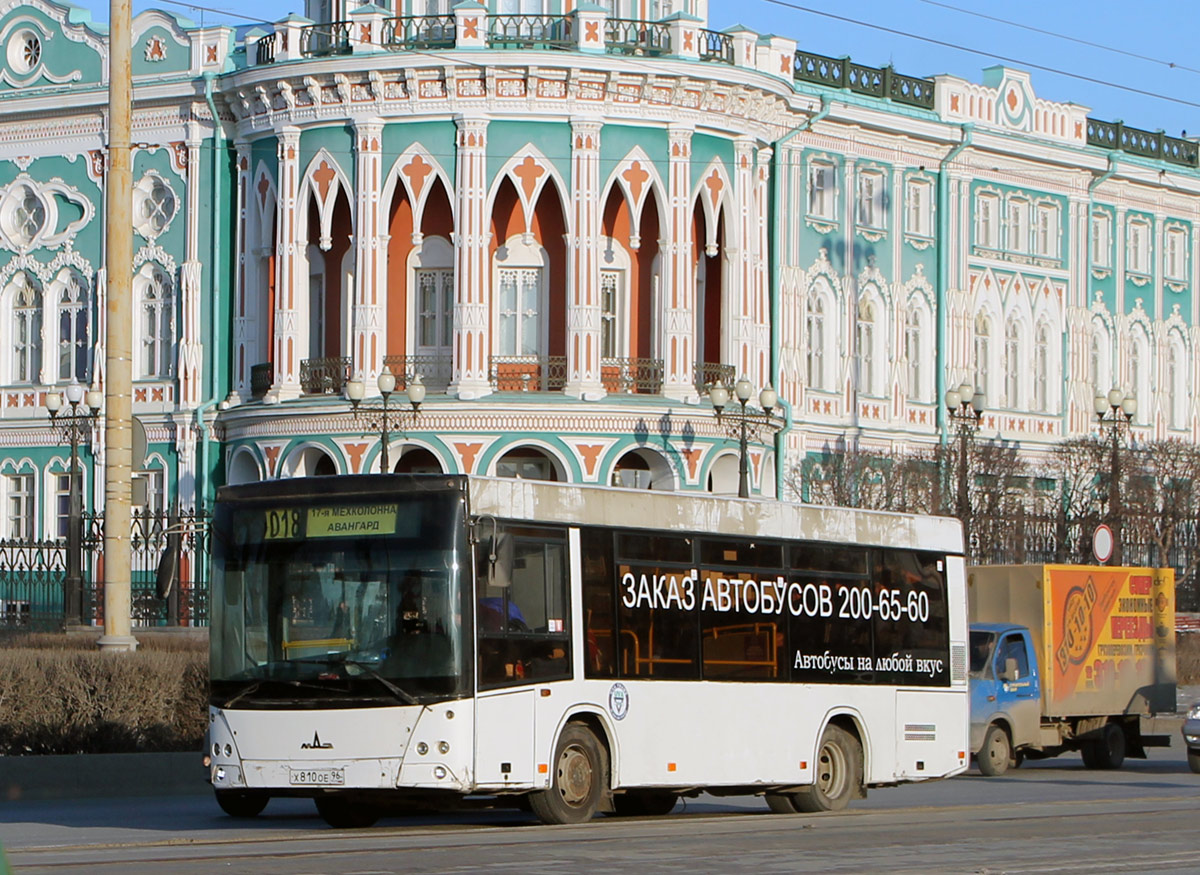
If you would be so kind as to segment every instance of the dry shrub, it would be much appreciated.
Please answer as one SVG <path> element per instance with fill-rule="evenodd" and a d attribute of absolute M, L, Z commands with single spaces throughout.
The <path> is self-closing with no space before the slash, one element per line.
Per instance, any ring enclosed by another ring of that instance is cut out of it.
<path fill-rule="evenodd" d="M 16 649 L 78 650 L 91 651 L 98 649 L 97 641 L 103 633 L 103 629 L 87 627 L 81 631 L 66 633 L 22 633 L 0 634 L 0 650 Z M 145 628 L 135 628 L 132 633 L 138 642 L 138 651 L 207 652 L 208 646 L 207 628 L 176 630 Z"/>
<path fill-rule="evenodd" d="M 202 652 L 145 651 L 126 654 L 101 653 L 93 650 L 9 649 L 0 652 L 0 755 L 199 750 L 206 721 L 207 658 Z"/>
<path fill-rule="evenodd" d="M 1176 642 L 1176 660 L 1177 682 L 1182 685 L 1193 685 L 1200 684 L 1200 632 L 1177 633 Z"/>

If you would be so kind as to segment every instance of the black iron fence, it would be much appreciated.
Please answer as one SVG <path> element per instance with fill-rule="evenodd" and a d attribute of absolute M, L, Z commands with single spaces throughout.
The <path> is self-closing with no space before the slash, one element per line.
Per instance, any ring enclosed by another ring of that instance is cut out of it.
<path fill-rule="evenodd" d="M 167 626 L 203 626 L 208 624 L 208 520 L 204 515 L 135 511 L 131 524 L 131 620 L 134 627 Z M 66 539 L 39 541 L 0 541 L 0 632 L 51 631 L 74 625 L 103 626 L 103 515 L 84 515 L 81 606 L 79 616 L 67 616 Z M 172 531 L 180 535 L 178 582 L 166 599 L 159 599 L 156 590 L 156 570 Z"/>

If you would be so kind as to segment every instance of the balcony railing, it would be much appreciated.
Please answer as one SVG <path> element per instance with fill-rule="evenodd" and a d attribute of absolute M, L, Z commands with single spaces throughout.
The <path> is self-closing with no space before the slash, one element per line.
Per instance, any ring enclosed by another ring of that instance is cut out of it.
<path fill-rule="evenodd" d="M 331 357 L 304 359 L 300 361 L 300 380 L 302 391 L 306 394 L 340 394 L 349 378 L 351 359 L 347 357 Z"/>
<path fill-rule="evenodd" d="M 489 17 L 488 32 L 488 48 L 505 49 L 548 48 L 570 49 L 575 46 L 572 18 L 546 15 L 494 15 Z"/>
<path fill-rule="evenodd" d="M 668 26 L 660 23 L 623 19 L 605 19 L 605 46 L 608 53 L 638 56 L 655 56 L 669 54 L 671 50 L 670 31 Z"/>
<path fill-rule="evenodd" d="M 310 25 L 302 28 L 300 34 L 300 53 L 305 56 L 321 56 L 351 54 L 352 50 L 351 37 L 351 21 L 339 21 Z"/>
<path fill-rule="evenodd" d="M 699 30 L 699 56 L 702 61 L 720 62 L 731 65 L 735 64 L 733 41 L 730 35 L 715 31 L 707 30 Z"/>
<path fill-rule="evenodd" d="M 275 63 L 277 33 L 271 33 L 258 39 L 255 45 L 256 55 L 255 63 L 258 65 L 263 65 Z"/>
<path fill-rule="evenodd" d="M 601 358 L 601 380 L 608 393 L 640 394 L 661 394 L 664 372 L 664 365 L 662 359 L 636 358 L 621 358 Z"/>
<path fill-rule="evenodd" d="M 793 69 L 793 78 L 800 81 L 846 89 L 857 93 L 890 99 L 896 102 L 929 109 L 933 109 L 935 84 L 932 80 L 907 76 L 895 73 L 891 67 L 875 68 L 854 63 L 848 58 L 837 59 L 804 51 L 796 51 Z"/>
<path fill-rule="evenodd" d="M 420 375 L 427 391 L 437 393 L 445 392 L 452 379 L 452 357 L 448 355 L 424 354 L 415 355 L 391 355 L 384 358 L 383 363 L 397 379 L 397 390 L 401 391 L 407 388 L 407 380 L 416 375 Z"/>
<path fill-rule="evenodd" d="M 567 366 L 565 356 L 491 356 L 489 379 L 494 390 L 503 392 L 522 391 L 560 391 L 565 387 Z"/>
<path fill-rule="evenodd" d="M 719 382 L 728 388 L 732 388 L 735 378 L 735 367 L 731 365 L 705 362 L 696 364 L 695 371 L 694 385 L 702 395 L 707 393 L 709 387 Z"/>
<path fill-rule="evenodd" d="M 390 49 L 412 49 L 453 48 L 456 43 L 456 24 L 454 15 L 398 17 L 386 20 L 383 25 L 382 39 L 383 45 Z"/>
<path fill-rule="evenodd" d="M 1200 148 L 1195 141 L 1167 136 L 1162 131 L 1152 132 L 1126 126 L 1120 122 L 1107 122 L 1089 118 L 1087 122 L 1087 144 L 1109 149 L 1117 149 L 1132 154 L 1190 167 L 1200 166 Z"/>
<path fill-rule="evenodd" d="M 272 362 L 251 365 L 250 380 L 251 397 L 255 399 L 261 399 L 270 389 L 274 381 L 274 369 Z"/>

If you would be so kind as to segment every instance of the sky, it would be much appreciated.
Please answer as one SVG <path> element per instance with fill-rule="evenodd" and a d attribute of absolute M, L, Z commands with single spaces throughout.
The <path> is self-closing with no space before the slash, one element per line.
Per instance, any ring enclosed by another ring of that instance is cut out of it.
<path fill-rule="evenodd" d="M 1200 56 L 1195 39 L 1200 27 L 1186 4 L 1156 0 L 1117 3 L 1112 0 L 1007 0 L 1003 3 L 974 0 L 710 0 L 710 27 L 719 30 L 739 23 L 760 33 L 773 33 L 796 39 L 801 50 L 833 57 L 849 56 L 856 62 L 872 66 L 891 64 L 897 72 L 915 77 L 947 73 L 980 83 L 983 68 L 998 64 L 1030 71 L 1035 95 L 1045 99 L 1089 106 L 1089 116 L 1152 131 L 1162 129 L 1175 137 L 1186 131 L 1200 136 Z M 180 13 L 200 24 L 235 24 L 278 19 L 293 11 L 303 14 L 304 0 L 256 0 L 252 3 L 229 0 L 197 0 L 193 3 L 133 0 L 134 14 L 152 7 Z M 108 21 L 108 0 L 74 0 L 92 11 L 94 21 Z"/>

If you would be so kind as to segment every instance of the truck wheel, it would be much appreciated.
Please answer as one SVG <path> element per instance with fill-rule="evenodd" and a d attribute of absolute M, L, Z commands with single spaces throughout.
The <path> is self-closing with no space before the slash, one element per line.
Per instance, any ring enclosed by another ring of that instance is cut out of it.
<path fill-rule="evenodd" d="M 822 736 L 815 765 L 814 783 L 791 795 L 791 799 L 796 811 L 807 813 L 844 810 L 862 785 L 862 751 L 859 742 L 848 732 L 836 725 L 828 725 Z M 768 796 L 768 805 L 775 811 L 780 811 Z"/>
<path fill-rule="evenodd" d="M 1011 744 L 1007 734 L 1004 729 L 996 724 L 990 724 L 986 733 L 983 746 L 977 755 L 977 762 L 979 770 L 984 776 L 999 776 L 1005 774 L 1009 769 L 1012 755 Z"/>
<path fill-rule="evenodd" d="M 608 766 L 606 753 L 592 732 L 579 722 L 567 725 L 559 739 L 556 750 L 550 785 L 548 789 L 530 794 L 529 800 L 533 813 L 545 824 L 564 824 L 585 822 L 595 816 L 608 779 Z"/>
<path fill-rule="evenodd" d="M 262 812 L 269 800 L 269 796 L 264 793 L 254 791 L 232 790 L 216 790 L 215 795 L 217 803 L 227 815 L 237 818 L 253 818 Z"/>
<path fill-rule="evenodd" d="M 1109 723 L 1104 726 L 1097 740 L 1087 742 L 1081 750 L 1085 766 L 1090 769 L 1113 770 L 1120 768 L 1125 758 L 1125 735 L 1120 725 L 1116 723 Z"/>
<path fill-rule="evenodd" d="M 375 806 L 338 796 L 321 796 L 314 799 L 317 811 L 330 827 L 352 829 L 370 827 L 378 821 L 381 811 Z"/>
<path fill-rule="evenodd" d="M 1200 748 L 1189 748 L 1187 752 L 1189 768 L 1193 773 L 1200 774 Z"/>

